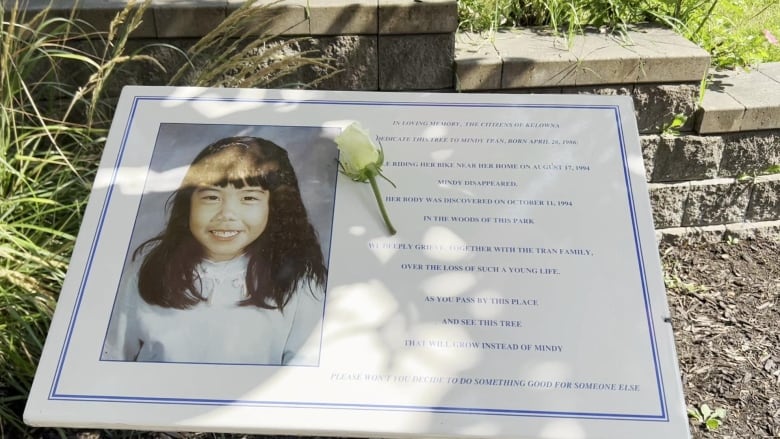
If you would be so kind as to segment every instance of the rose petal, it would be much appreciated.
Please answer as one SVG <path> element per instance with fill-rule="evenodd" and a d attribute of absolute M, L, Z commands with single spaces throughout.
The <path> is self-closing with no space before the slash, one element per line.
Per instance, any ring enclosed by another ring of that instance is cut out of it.
<path fill-rule="evenodd" d="M 763 33 L 768 42 L 774 45 L 778 45 L 778 39 L 768 30 L 764 30 Z"/>
<path fill-rule="evenodd" d="M 379 148 L 372 141 L 368 132 L 356 122 L 348 126 L 334 139 L 342 155 L 341 160 L 342 165 L 345 169 L 346 173 L 352 176 L 362 172 L 368 164 L 382 165 L 378 163 L 379 158 Z"/>

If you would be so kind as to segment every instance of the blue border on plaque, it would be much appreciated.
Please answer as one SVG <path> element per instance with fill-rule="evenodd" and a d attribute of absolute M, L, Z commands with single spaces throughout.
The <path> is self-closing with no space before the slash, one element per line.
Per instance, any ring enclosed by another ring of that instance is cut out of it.
<path fill-rule="evenodd" d="M 77 297 L 57 364 L 56 371 L 49 393 L 48 400 L 135 403 L 187 405 L 301 408 L 399 411 L 485 415 L 529 417 L 622 420 L 665 422 L 669 420 L 666 397 L 663 385 L 663 376 L 659 360 L 656 337 L 646 276 L 642 245 L 638 225 L 626 150 L 620 108 L 616 105 L 528 104 L 490 103 L 449 103 L 350 101 L 291 99 L 261 99 L 149 96 L 135 96 L 125 127 L 108 191 L 102 205 L 99 220 L 79 286 Z M 427 406 L 372 404 L 327 403 L 214 399 L 67 394 L 58 393 L 57 389 L 83 296 L 115 184 L 118 170 L 124 154 L 126 145 L 138 104 L 144 100 L 151 101 L 170 100 L 181 101 L 247 102 L 275 104 L 330 105 L 336 104 L 362 106 L 435 107 L 529 108 L 549 109 L 606 110 L 613 112 L 617 129 L 629 210 L 645 309 L 660 407 L 659 415 L 502 409 L 444 406 Z"/>

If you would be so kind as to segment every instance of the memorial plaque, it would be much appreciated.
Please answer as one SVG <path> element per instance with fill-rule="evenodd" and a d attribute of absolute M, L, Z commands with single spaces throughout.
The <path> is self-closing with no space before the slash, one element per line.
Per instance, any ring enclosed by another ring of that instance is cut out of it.
<path fill-rule="evenodd" d="M 359 437 L 686 438 L 689 433 L 632 103 L 629 97 L 389 93 L 127 87 L 121 97 L 25 413 L 31 425 Z M 379 190 L 398 234 L 388 234 L 370 187 L 339 173 L 337 135 L 357 121 L 384 150 L 383 172 L 396 186 L 379 178 Z"/>

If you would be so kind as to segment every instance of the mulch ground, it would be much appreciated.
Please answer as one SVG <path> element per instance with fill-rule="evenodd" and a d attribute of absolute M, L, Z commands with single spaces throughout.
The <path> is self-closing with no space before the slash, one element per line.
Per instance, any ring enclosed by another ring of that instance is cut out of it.
<path fill-rule="evenodd" d="M 664 270 L 685 396 L 688 406 L 699 409 L 705 403 L 712 409 L 725 409 L 726 415 L 717 430 L 710 430 L 694 419 L 690 420 L 692 438 L 780 438 L 780 236 L 767 235 L 762 237 L 709 242 L 700 238 L 688 238 L 660 244 L 660 249 Z M 147 438 L 205 438 L 222 437 L 208 434 L 148 433 L 133 436 Z M 105 438 L 114 435 L 96 432 L 70 432 L 67 436 L 83 439 Z"/>
<path fill-rule="evenodd" d="M 691 407 L 700 408 L 703 403 L 713 409 L 722 408 L 728 412 L 720 427 L 713 432 L 691 420 L 693 438 L 780 438 L 780 240 L 776 236 L 758 239 L 729 240 L 711 243 L 692 240 L 660 245 L 686 402 Z"/>

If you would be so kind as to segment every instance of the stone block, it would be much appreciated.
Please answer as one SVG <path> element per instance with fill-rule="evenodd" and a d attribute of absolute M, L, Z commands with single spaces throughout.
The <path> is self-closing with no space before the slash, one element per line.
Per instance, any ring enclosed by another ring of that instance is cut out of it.
<path fill-rule="evenodd" d="M 445 89 L 454 87 L 453 57 L 454 51 L 454 34 L 422 34 L 401 36 L 389 35 L 380 35 L 378 40 L 379 84 L 379 90 L 426 90 Z"/>
<path fill-rule="evenodd" d="M 634 86 L 633 96 L 637 118 L 638 129 L 641 134 L 648 134 L 661 133 L 666 125 L 672 122 L 678 113 L 687 116 L 687 120 L 679 131 L 692 131 L 697 100 L 699 84 L 660 85 L 641 85 Z"/>
<path fill-rule="evenodd" d="M 744 112 L 739 127 L 739 131 L 774 129 L 780 128 L 780 108 L 777 104 L 780 100 L 780 87 L 777 81 L 768 75 L 758 71 L 744 72 L 739 70 L 728 73 L 719 73 L 720 77 L 712 84 L 720 90 L 731 97 L 744 107 Z M 770 66 L 768 72 L 772 71 Z"/>
<path fill-rule="evenodd" d="M 568 87 L 562 88 L 562 93 L 566 94 L 570 93 L 577 94 L 591 94 L 601 96 L 632 96 L 633 85 L 591 85 L 589 86 Z"/>
<path fill-rule="evenodd" d="M 377 15 L 377 0 L 307 0 L 310 12 L 310 32 L 312 36 L 329 35 L 376 34 L 378 26 Z"/>
<path fill-rule="evenodd" d="M 566 87 L 561 91 L 565 94 L 567 93 L 584 94 L 591 94 L 601 96 L 633 96 L 633 85 L 616 85 L 612 86 L 606 85 L 598 85 L 596 86 Z M 634 104 L 634 114 L 638 121 L 641 114 L 640 110 Z"/>
<path fill-rule="evenodd" d="M 106 96 L 118 97 L 124 85 L 139 85 L 160 86 L 167 85 L 179 68 L 187 63 L 185 56 L 182 52 L 186 52 L 190 47 L 196 43 L 198 39 L 175 39 L 167 40 L 165 45 L 156 44 L 160 40 L 146 39 L 136 39 L 128 42 L 127 51 L 147 55 L 155 59 L 157 63 L 142 60 L 130 62 L 123 64 L 121 69 L 115 70 L 105 87 Z"/>
<path fill-rule="evenodd" d="M 651 182 L 654 170 L 655 162 L 655 158 L 660 140 L 661 142 L 660 136 L 654 135 L 645 135 L 640 137 L 640 145 L 642 152 L 646 177 L 646 181 Z"/>
<path fill-rule="evenodd" d="M 744 106 L 745 110 L 739 127 L 739 131 L 762 130 L 780 128 L 780 108 L 777 104 L 780 100 L 780 85 L 773 79 L 759 71 L 749 72 L 736 71 L 736 72 L 722 79 L 719 84 L 726 93 Z"/>
<path fill-rule="evenodd" d="M 778 221 L 767 221 L 748 223 L 743 223 L 729 224 L 725 225 L 726 233 L 729 236 L 733 236 L 742 239 L 750 239 L 763 238 L 773 240 L 780 240 L 780 220 Z"/>
<path fill-rule="evenodd" d="M 129 60 L 113 70 L 108 80 L 103 85 L 103 95 L 109 98 L 118 97 L 124 85 L 166 85 L 171 75 L 186 61 L 181 52 L 173 48 L 159 45 L 159 40 L 153 39 L 132 39 L 127 42 L 125 52 L 151 56 L 158 61 L 159 65 L 144 59 Z M 66 58 L 59 58 L 54 60 L 56 65 L 57 74 L 56 79 L 61 86 L 49 88 L 51 92 L 50 97 L 55 99 L 59 98 L 68 99 L 69 95 L 63 90 L 74 90 L 87 84 L 91 75 L 95 73 L 95 68 L 82 62 Z M 71 42 L 70 46 L 80 53 L 97 59 L 107 50 L 105 43 L 98 40 L 79 40 Z M 195 40 L 191 40 L 187 45 L 183 40 L 172 44 L 181 45 L 185 51 Z M 30 76 L 26 79 L 31 83 L 38 81 L 42 78 Z M 38 74 L 34 71 L 32 75 Z"/>
<path fill-rule="evenodd" d="M 633 84 L 637 79 L 640 67 L 640 59 L 637 53 L 622 45 L 612 36 L 587 30 L 582 34 L 575 37 L 570 50 L 577 60 L 574 81 L 575 85 L 612 84 Z"/>
<path fill-rule="evenodd" d="M 311 45 L 319 51 L 321 55 L 330 60 L 329 64 L 340 71 L 316 84 L 315 88 L 329 90 L 375 91 L 379 89 L 378 61 L 378 44 L 376 36 L 361 36 L 353 35 L 349 36 L 324 37 L 311 39 Z M 307 68 L 311 73 L 312 79 L 316 79 L 327 73 L 324 69 L 315 67 Z"/>
<path fill-rule="evenodd" d="M 19 3 L 25 11 L 21 11 L 28 19 L 45 8 L 49 8 L 48 18 L 69 18 L 73 16 L 89 24 L 87 31 L 108 32 L 111 22 L 121 10 L 127 6 L 127 0 L 28 0 L 22 1 L 2 0 L 4 8 L 4 18 L 10 17 L 11 9 L 14 3 Z M 151 8 L 147 8 L 143 14 L 141 23 L 131 35 L 131 38 L 152 38 L 156 36 L 156 32 L 154 16 Z M 75 7 L 76 13 L 72 15 Z"/>
<path fill-rule="evenodd" d="M 707 73 L 710 66 L 710 56 L 706 51 L 670 29 L 654 26 L 636 26 L 631 28 L 626 41 L 627 48 L 637 53 L 641 60 L 637 83 L 670 83 L 693 82 L 699 84 Z"/>
<path fill-rule="evenodd" d="M 691 182 L 688 195 L 683 211 L 682 226 L 700 226 L 741 222 L 745 220 L 745 215 L 750 199 L 750 184 L 740 183 L 733 179 L 713 179 L 709 180 Z"/>
<path fill-rule="evenodd" d="M 127 4 L 127 0 L 79 0 L 77 18 L 84 20 L 96 29 L 100 31 L 108 31 L 110 27 L 110 23 Z M 132 38 L 153 38 L 157 36 L 157 32 L 153 8 L 147 7 L 142 16 L 142 22 L 130 36 Z M 54 3 L 60 4 L 65 2 L 58 2 L 60 1 Z M 138 10 L 140 4 L 135 8 Z"/>
<path fill-rule="evenodd" d="M 542 88 L 529 88 L 509 89 L 497 91 L 501 93 L 520 94 L 539 94 L 543 95 L 554 94 L 560 94 L 564 93 L 564 90 L 568 90 L 568 88 L 550 87 Z"/>
<path fill-rule="evenodd" d="M 494 44 L 503 62 L 503 67 L 501 88 L 523 88 L 569 86 L 574 86 L 576 82 L 577 59 L 562 38 L 554 36 L 551 32 L 539 29 L 513 29 L 496 32 Z"/>
<path fill-rule="evenodd" d="M 738 133 L 723 135 L 724 148 L 719 175 L 723 177 L 737 177 L 744 174 L 759 174 L 769 167 L 780 163 L 780 130 L 769 130 L 771 131 Z"/>
<path fill-rule="evenodd" d="M 724 225 L 715 225 L 713 226 L 691 227 L 681 227 L 661 229 L 656 230 L 656 238 L 657 242 L 661 242 L 673 245 L 678 245 L 681 243 L 685 243 L 690 241 L 714 243 L 722 242 L 728 228 Z"/>
<path fill-rule="evenodd" d="M 492 43 L 482 35 L 474 33 L 461 33 L 456 36 L 455 45 L 455 73 L 456 89 L 460 91 L 483 90 L 495 90 L 501 88 L 502 61 Z"/>
<path fill-rule="evenodd" d="M 275 81 L 268 83 L 267 87 L 289 88 L 313 84 L 313 88 L 339 90 L 363 90 L 370 91 L 378 89 L 378 53 L 376 36 L 354 36 L 342 36 L 285 40 L 292 42 L 281 53 L 293 56 L 302 53 L 308 53 L 307 57 L 323 59 L 324 65 L 307 65 Z M 126 51 L 147 55 L 157 60 L 158 64 L 142 60 L 124 63 L 121 69 L 116 69 L 105 87 L 105 95 L 116 98 L 124 85 L 150 85 L 154 86 L 167 85 L 179 68 L 187 62 L 183 54 L 199 39 L 189 39 L 166 39 L 160 45 L 161 40 L 149 39 L 133 39 L 128 42 Z M 65 83 L 72 87 L 84 84 L 92 73 L 83 64 L 65 61 L 60 70 L 69 72 L 61 78 Z M 99 52 L 104 49 L 86 41 L 74 42 L 76 48 L 85 52 L 91 48 Z M 185 75 L 178 85 L 191 84 L 192 72 Z M 204 64 L 196 59 L 194 62 L 196 70 Z M 264 50 L 262 46 L 257 52 Z"/>
<path fill-rule="evenodd" d="M 745 219 L 749 221 L 775 221 L 780 220 L 780 174 L 765 176 L 759 176 L 754 179 L 750 202 Z"/>
<path fill-rule="evenodd" d="M 378 88 L 377 59 L 377 37 L 353 35 L 286 40 L 291 42 L 287 50 L 291 54 L 310 53 L 306 57 L 319 58 L 325 58 L 327 62 L 321 65 L 304 65 L 293 72 L 272 82 L 264 87 L 273 88 L 297 88 L 302 87 L 326 90 L 353 90 L 374 91 Z"/>
<path fill-rule="evenodd" d="M 721 162 L 723 150 L 723 143 L 721 138 L 717 137 L 687 136 L 673 136 L 661 135 L 656 153 L 654 170 L 652 176 L 652 181 L 661 182 L 710 179 L 718 176 L 718 169 Z"/>
<path fill-rule="evenodd" d="M 780 128 L 780 106 L 777 105 L 780 100 L 780 88 L 771 80 L 764 81 L 756 81 L 751 85 L 752 89 L 750 95 L 746 94 L 739 96 L 729 93 L 746 106 L 740 127 L 740 131 L 775 129 Z"/>
<path fill-rule="evenodd" d="M 701 134 L 707 134 L 739 131 L 745 111 L 745 106 L 739 102 L 733 97 L 726 93 L 722 92 L 721 87 L 716 80 L 710 83 L 704 94 L 700 107 L 697 112 L 696 119 L 696 131 Z"/>
<path fill-rule="evenodd" d="M 686 242 L 693 240 L 714 243 L 722 242 L 726 236 L 735 237 L 742 239 L 748 239 L 763 238 L 776 240 L 780 239 L 780 221 L 763 221 L 765 222 L 745 223 L 735 223 L 731 224 L 697 227 L 685 227 L 662 229 L 656 231 L 657 240 L 660 242 L 666 242 L 674 245 L 680 242 Z"/>
<path fill-rule="evenodd" d="M 683 220 L 683 211 L 685 202 L 688 196 L 689 187 L 689 183 L 665 184 L 652 183 L 648 185 L 650 201 L 652 208 L 653 218 L 655 229 L 662 228 L 677 227 L 681 225 Z"/>
<path fill-rule="evenodd" d="M 205 35 L 219 25 L 227 16 L 225 0 L 184 0 L 174 3 L 161 0 L 152 0 L 152 9 L 158 38 L 176 38 L 199 37 Z"/>
<path fill-rule="evenodd" d="M 310 18 L 307 11 L 307 0 L 258 0 L 253 6 L 256 11 L 256 16 L 252 31 L 257 34 L 271 35 L 275 36 L 310 35 Z M 227 0 L 227 14 L 232 14 L 244 4 L 247 0 Z M 197 3 L 201 0 L 189 0 Z"/>
<path fill-rule="evenodd" d="M 759 65 L 756 70 L 767 77 L 772 79 L 780 84 L 780 62 L 773 62 L 769 63 L 764 63 Z"/>
<path fill-rule="evenodd" d="M 700 83 L 709 66 L 709 55 L 703 50 L 671 30 L 654 27 L 637 27 L 630 31 L 626 38 L 619 40 L 614 36 L 588 31 L 570 41 L 545 29 L 521 29 L 501 31 L 496 34 L 495 43 L 504 64 L 502 88 L 565 86 L 599 84 L 670 83 L 691 82 Z"/>
<path fill-rule="evenodd" d="M 378 0 L 378 31 L 379 35 L 402 34 L 427 34 L 454 33 L 457 29 L 458 23 L 457 0 L 427 0 L 423 1 L 401 0 Z"/>
<path fill-rule="evenodd" d="M 323 65 L 306 65 L 291 73 L 264 86 L 271 88 L 284 88 L 309 86 L 320 89 L 347 90 L 378 90 L 377 59 L 377 36 L 344 36 L 284 40 L 290 43 L 281 53 L 292 56 L 307 52 L 306 57 L 325 60 Z M 150 55 L 159 61 L 163 68 L 142 61 L 124 64 L 121 70 L 116 71 L 113 79 L 107 84 L 107 95 L 117 96 L 123 85 L 167 85 L 172 76 L 185 61 L 181 51 L 187 51 L 198 39 L 170 39 L 165 41 L 166 45 L 150 45 L 151 40 L 131 40 L 128 45 L 128 50 Z M 192 76 L 190 72 L 180 84 L 187 84 Z M 202 64 L 195 61 L 196 69 Z M 168 46 L 178 47 L 180 51 Z"/>

